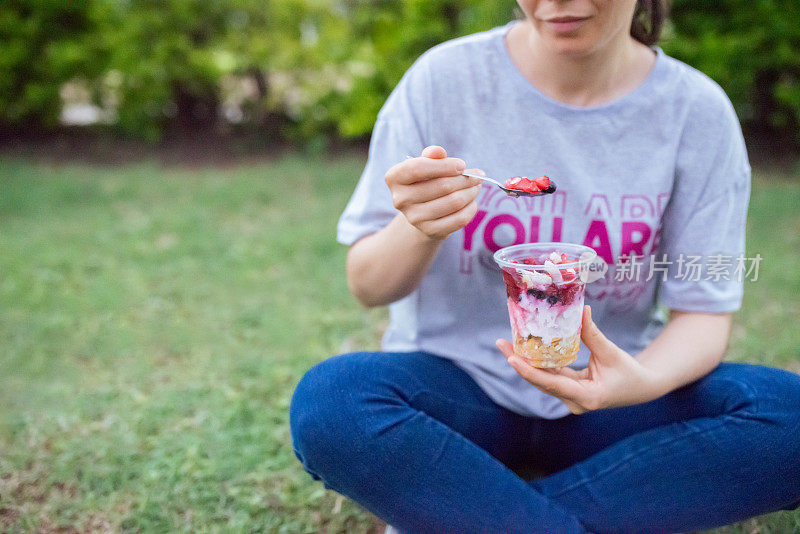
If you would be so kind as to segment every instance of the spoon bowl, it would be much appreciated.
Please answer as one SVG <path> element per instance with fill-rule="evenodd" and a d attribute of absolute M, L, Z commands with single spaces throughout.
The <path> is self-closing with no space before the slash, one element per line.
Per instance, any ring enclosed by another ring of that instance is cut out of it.
<path fill-rule="evenodd" d="M 498 181 L 488 177 L 472 173 L 462 172 L 461 175 L 483 180 L 492 184 L 500 188 L 508 195 L 514 197 L 522 197 L 520 196 L 535 197 L 542 196 L 554 193 L 557 189 L 555 184 L 551 181 L 550 185 L 547 189 L 537 192 L 531 192 L 513 189 L 506 187 Z"/>
<path fill-rule="evenodd" d="M 551 179 L 550 186 L 546 189 L 535 193 L 531 192 L 508 188 L 498 181 L 488 177 L 468 172 L 462 172 L 461 175 L 479 179 L 490 183 L 498 187 L 505 192 L 508 196 L 515 197 L 519 197 L 523 196 L 530 197 L 536 197 L 551 194 L 555 192 L 557 188 L 555 184 Z M 411 155 L 406 155 L 406 159 L 413 159 Z"/>

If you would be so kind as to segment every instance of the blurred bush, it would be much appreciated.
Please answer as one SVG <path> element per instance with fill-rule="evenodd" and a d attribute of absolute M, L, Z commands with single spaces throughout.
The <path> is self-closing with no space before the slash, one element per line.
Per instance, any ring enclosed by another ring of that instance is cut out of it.
<path fill-rule="evenodd" d="M 757 133 L 778 134 L 788 138 L 796 147 L 800 145 L 800 3 L 796 0 L 728 0 L 724 2 L 708 2 L 697 0 L 672 0 L 671 25 L 663 46 L 665 51 L 706 73 L 723 87 L 732 101 L 742 122 Z"/>
<path fill-rule="evenodd" d="M 234 3 L 190 0 L 119 2 L 96 0 L 61 2 L 54 0 L 9 0 L 0 5 L 0 123 L 22 129 L 57 126 L 63 100 L 70 95 L 85 95 L 98 110 L 98 118 L 118 130 L 137 137 L 156 139 L 171 129 L 195 132 L 205 129 L 223 129 L 239 124 L 307 143 L 319 144 L 334 136 L 354 139 L 369 133 L 380 106 L 404 72 L 423 51 L 442 41 L 502 24 L 513 18 L 516 2 L 471 0 L 240 0 Z M 698 0 L 674 0 L 672 21 L 663 44 L 666 51 L 708 73 L 726 89 L 744 121 L 796 132 L 800 121 L 800 4 L 795 0 L 708 2 Z"/>
<path fill-rule="evenodd" d="M 281 130 L 275 133 L 308 142 L 322 142 L 332 134 L 348 138 L 367 135 L 383 101 L 407 68 L 427 48 L 448 39 L 504 23 L 512 17 L 514 0 L 497 2 L 443 0 L 377 1 L 351 0 L 241 0 L 234 3 L 188 0 L 121 2 L 93 0 L 78 3 L 37 0 L 13 0 L 0 5 L 0 64 L 3 74 L 0 80 L 0 123 L 23 129 L 56 126 L 61 110 L 60 92 L 65 84 L 75 92 L 88 95 L 103 120 L 122 132 L 153 140 L 172 128 L 196 132 L 198 128 L 216 128 L 239 123 Z"/>
<path fill-rule="evenodd" d="M 59 2 L 39 2 L 31 1 L 0 2 L 0 121 L 8 125 L 19 125 L 27 127 L 52 127 L 57 124 L 61 106 L 60 90 L 63 83 L 78 77 L 93 81 L 103 72 L 105 46 L 96 39 L 102 34 L 99 25 L 111 12 L 101 3 Z"/>

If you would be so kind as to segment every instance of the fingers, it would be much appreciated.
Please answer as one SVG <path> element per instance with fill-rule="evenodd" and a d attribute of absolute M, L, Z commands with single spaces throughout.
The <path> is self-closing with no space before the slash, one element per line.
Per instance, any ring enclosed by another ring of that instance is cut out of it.
<path fill-rule="evenodd" d="M 432 145 L 424 149 L 421 156 L 417 158 L 409 158 L 392 167 L 386 174 L 386 182 L 391 188 L 391 184 L 410 184 L 444 176 L 458 176 L 467 166 L 461 158 L 448 158 L 446 150 L 440 146 Z"/>
<path fill-rule="evenodd" d="M 465 168 L 465 162 L 458 158 L 448 158 L 445 150 L 438 146 L 429 146 L 424 149 L 421 157 L 408 159 L 393 166 L 385 175 L 385 181 L 390 190 L 394 207 L 403 213 L 408 222 L 430 238 L 444 238 L 467 225 L 477 213 L 476 199 L 480 192 L 481 180 L 461 175 Z M 478 168 L 472 171 L 484 174 Z"/>
<path fill-rule="evenodd" d="M 482 169 L 474 168 L 470 168 L 463 172 L 468 172 L 472 174 L 477 174 L 481 176 L 486 176 L 486 174 Z M 479 184 L 482 180 L 475 179 Z"/>
<path fill-rule="evenodd" d="M 588 379 L 588 369 L 575 370 L 569 367 L 562 367 L 558 368 L 547 368 L 542 370 L 548 373 L 562 375 L 568 378 L 577 380 L 584 379 Z M 498 339 L 496 343 L 497 346 L 506 357 L 508 359 L 514 357 L 513 346 L 509 341 L 502 339 Z"/>
<path fill-rule="evenodd" d="M 566 367 L 553 368 L 549 368 L 545 370 L 554 374 L 559 374 L 575 380 L 589 380 L 589 372 L 588 368 L 577 370 L 564 366 Z"/>
<path fill-rule="evenodd" d="M 566 403 L 568 402 L 579 407 L 585 396 L 585 391 L 575 378 L 567 375 L 568 372 L 540 369 L 533 366 L 522 358 L 514 355 L 512 344 L 508 340 L 500 339 L 495 344 L 507 358 L 511 366 L 527 381 L 544 392 L 557 397 Z M 570 371 L 577 373 L 576 371 L 570 369 Z"/>
<path fill-rule="evenodd" d="M 503 339 L 499 339 L 496 341 L 496 345 L 501 351 L 507 359 L 513 357 L 514 355 L 513 349 L 513 345 L 507 340 Z"/>
<path fill-rule="evenodd" d="M 423 157 L 435 159 L 442 159 L 447 157 L 447 153 L 443 147 L 435 145 L 431 145 L 422 150 L 421 156 Z"/>
<path fill-rule="evenodd" d="M 405 160 L 395 165 L 387 171 L 385 178 L 386 183 L 391 187 L 396 184 L 406 185 L 441 177 L 459 175 L 466 167 L 465 162 L 459 158 L 435 158 L 420 157 Z"/>
<path fill-rule="evenodd" d="M 472 202 L 476 199 L 480 190 L 480 186 L 474 186 L 466 189 L 460 189 L 453 192 L 427 202 L 411 204 L 404 212 L 406 217 L 412 225 L 417 225 L 426 221 L 431 221 L 442 218 L 457 212 Z"/>
<path fill-rule="evenodd" d="M 615 367 L 629 363 L 632 357 L 607 338 L 593 321 L 591 315 L 591 308 L 588 306 L 584 306 L 581 330 L 581 339 L 591 353 L 590 366 L 591 368 L 592 359 L 596 360 L 595 364 L 601 366 Z"/>
<path fill-rule="evenodd" d="M 433 179 L 409 185 L 396 185 L 392 191 L 392 199 L 395 207 L 401 211 L 413 205 L 428 202 L 443 197 L 456 191 L 468 189 L 481 184 L 480 180 L 461 175 Z"/>
<path fill-rule="evenodd" d="M 552 373 L 546 370 L 533 367 L 530 363 L 519 357 L 514 356 L 508 359 L 510 365 L 527 381 L 539 389 L 558 398 L 582 405 L 582 401 L 585 395 L 584 389 L 581 386 L 575 379 L 559 374 Z"/>
<path fill-rule="evenodd" d="M 428 236 L 436 238 L 444 238 L 467 225 L 473 218 L 477 212 L 478 206 L 474 200 L 454 213 L 438 219 L 425 221 L 416 225 L 417 228 Z"/>
<path fill-rule="evenodd" d="M 609 346 L 616 348 L 616 346 L 608 340 L 593 321 L 592 319 L 590 306 L 585 305 L 583 309 L 583 313 L 581 329 L 581 339 L 588 349 L 593 353 L 608 350 Z"/>

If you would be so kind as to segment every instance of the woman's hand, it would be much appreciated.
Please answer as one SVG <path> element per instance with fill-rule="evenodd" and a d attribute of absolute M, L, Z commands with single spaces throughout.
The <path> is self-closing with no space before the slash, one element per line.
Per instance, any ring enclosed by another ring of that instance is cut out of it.
<path fill-rule="evenodd" d="M 407 221 L 424 235 L 433 240 L 442 240 L 452 233 L 466 226 L 477 212 L 476 198 L 480 190 L 481 180 L 460 175 L 465 167 L 464 161 L 457 158 L 448 158 L 445 150 L 438 146 L 429 146 L 423 150 L 421 157 L 409 159 L 395 165 L 385 174 L 385 181 L 391 192 L 394 206 L 402 213 Z M 482 172 L 473 168 L 472 172 Z"/>
<path fill-rule="evenodd" d="M 582 322 L 581 339 L 591 352 L 588 368 L 577 371 L 568 367 L 544 369 L 534 367 L 525 360 L 514 355 L 512 344 L 504 339 L 497 340 L 497 345 L 517 372 L 526 380 L 539 389 L 562 400 L 572 413 L 579 414 L 592 410 L 630 405 L 646 402 L 656 398 L 661 394 L 658 379 L 650 370 L 642 365 L 634 358 L 607 339 L 592 320 L 590 306 L 584 306 Z"/>

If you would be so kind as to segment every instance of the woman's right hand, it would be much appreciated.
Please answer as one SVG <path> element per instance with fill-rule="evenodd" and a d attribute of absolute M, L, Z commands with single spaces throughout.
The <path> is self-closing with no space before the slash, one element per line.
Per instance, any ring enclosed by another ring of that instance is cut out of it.
<path fill-rule="evenodd" d="M 403 214 L 408 222 L 431 240 L 442 240 L 452 233 L 464 227 L 470 222 L 477 212 L 476 199 L 481 187 L 481 180 L 461 175 L 465 168 L 465 162 L 458 158 L 448 158 L 445 150 L 438 146 L 429 146 L 423 150 L 421 157 L 408 159 L 393 166 L 385 175 L 385 181 L 391 192 L 394 206 Z M 472 173 L 483 174 L 479 169 L 469 169 Z"/>

